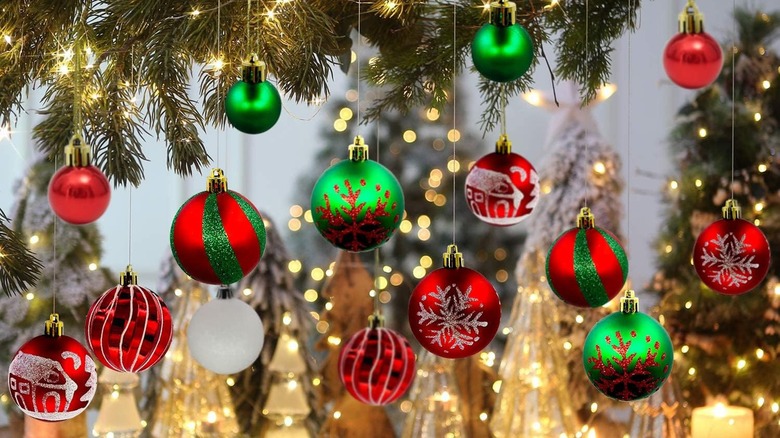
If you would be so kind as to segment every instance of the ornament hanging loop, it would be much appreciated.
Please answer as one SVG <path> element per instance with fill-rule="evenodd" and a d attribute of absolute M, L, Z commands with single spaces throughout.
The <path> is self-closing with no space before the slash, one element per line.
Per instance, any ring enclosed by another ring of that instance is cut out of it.
<path fill-rule="evenodd" d="M 45 326 L 44 335 L 51 337 L 58 337 L 63 336 L 64 330 L 64 326 L 63 322 L 59 319 L 59 315 L 56 313 L 51 313 L 49 320 L 45 321 Z"/>
<path fill-rule="evenodd" d="M 227 191 L 227 179 L 224 175 L 223 169 L 218 168 L 212 168 L 211 173 L 207 179 L 207 190 L 211 193 L 221 193 Z"/>
<path fill-rule="evenodd" d="M 357 135 L 354 140 L 353 144 L 349 146 L 349 159 L 354 162 L 358 162 L 367 161 L 369 154 L 369 147 L 365 143 L 363 137 L 359 135 Z"/>
<path fill-rule="evenodd" d="M 72 167 L 85 167 L 91 165 L 91 154 L 90 147 L 84 143 L 79 133 L 74 134 L 69 143 L 65 148 L 65 165 Z"/>
<path fill-rule="evenodd" d="M 374 329 L 380 328 L 384 327 L 384 318 L 380 315 L 378 313 L 374 313 L 368 317 L 368 324 L 369 328 Z"/>
<path fill-rule="evenodd" d="M 254 84 L 265 82 L 267 77 L 267 67 L 264 61 L 260 60 L 257 54 L 253 53 L 242 62 L 242 79 L 245 83 Z"/>
<path fill-rule="evenodd" d="M 639 300 L 636 297 L 634 291 L 629 289 L 625 291 L 624 297 L 620 299 L 621 308 L 621 312 L 625 314 L 632 314 L 637 313 L 638 309 L 638 304 Z"/>
<path fill-rule="evenodd" d="M 595 228 L 595 221 L 594 217 L 591 212 L 591 210 L 587 207 L 582 207 L 577 217 L 577 228 L 582 229 Z"/>
<path fill-rule="evenodd" d="M 511 142 L 506 134 L 502 134 L 496 143 L 496 147 L 495 151 L 500 154 L 507 155 L 511 153 L 512 146 Z"/>
<path fill-rule="evenodd" d="M 454 244 L 452 244 L 447 246 L 447 252 L 443 253 L 443 264 L 445 268 L 454 269 L 463 267 L 463 256 L 461 252 L 459 252 L 457 246 Z"/>
<path fill-rule="evenodd" d="M 514 25 L 516 22 L 516 5 L 513 1 L 498 0 L 490 4 L 490 22 L 495 25 L 505 27 Z"/>
<path fill-rule="evenodd" d="M 741 208 L 738 203 L 735 199 L 728 199 L 724 207 L 722 207 L 722 214 L 724 219 L 741 219 L 742 215 L 741 214 Z"/>
<path fill-rule="evenodd" d="M 703 23 L 703 15 L 699 10 L 694 0 L 688 0 L 687 4 L 678 17 L 678 29 L 680 33 L 695 34 L 702 33 L 704 28 Z"/>
<path fill-rule="evenodd" d="M 126 287 L 133 285 L 137 285 L 137 274 L 133 271 L 132 266 L 128 264 L 126 270 L 120 273 L 120 279 L 119 284 Z"/>

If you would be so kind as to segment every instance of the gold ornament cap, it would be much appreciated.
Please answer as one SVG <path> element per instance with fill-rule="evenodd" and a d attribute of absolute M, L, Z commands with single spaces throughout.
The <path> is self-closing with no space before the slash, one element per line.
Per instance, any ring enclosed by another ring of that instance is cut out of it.
<path fill-rule="evenodd" d="M 505 27 L 513 25 L 516 23 L 516 5 L 513 1 L 498 0 L 490 4 L 490 22 L 495 25 Z"/>
<path fill-rule="evenodd" d="M 726 202 L 724 207 L 722 207 L 722 214 L 724 219 L 741 219 L 742 217 L 741 212 L 741 208 L 738 203 L 735 199 L 728 199 Z"/>
<path fill-rule="evenodd" d="M 349 159 L 354 162 L 359 162 L 366 161 L 369 156 L 369 150 L 368 145 L 366 145 L 362 136 L 357 135 L 354 140 L 353 144 L 349 146 Z"/>
<path fill-rule="evenodd" d="M 218 289 L 216 296 L 217 299 L 232 299 L 234 296 L 233 292 L 228 285 L 221 285 Z"/>
<path fill-rule="evenodd" d="M 223 170 L 219 168 L 213 168 L 210 174 L 207 179 L 207 190 L 211 193 L 220 193 L 228 191 L 227 180 L 224 174 Z"/>
<path fill-rule="evenodd" d="M 624 296 L 620 300 L 621 308 L 621 312 L 625 314 L 633 314 L 638 312 L 638 304 L 639 300 L 635 295 L 634 291 L 629 289 L 625 291 Z"/>
<path fill-rule="evenodd" d="M 507 155 L 511 153 L 512 144 L 507 135 L 506 134 L 502 134 L 496 143 L 496 153 Z"/>
<path fill-rule="evenodd" d="M 128 263 L 126 270 L 120 273 L 120 279 L 119 281 L 120 285 L 125 287 L 133 285 L 137 285 L 137 274 L 133 271 L 132 266 Z"/>
<path fill-rule="evenodd" d="M 447 246 L 447 252 L 443 253 L 443 264 L 445 268 L 455 269 L 463 267 L 463 256 L 461 252 L 459 252 L 457 246 L 454 244 L 452 244 Z"/>
<path fill-rule="evenodd" d="M 373 329 L 380 328 L 384 327 L 384 317 L 377 313 L 374 313 L 368 317 L 368 324 L 369 328 Z"/>
<path fill-rule="evenodd" d="M 267 76 L 267 68 L 265 62 L 259 59 L 258 54 L 252 53 L 242 62 L 242 80 L 249 84 L 257 84 L 265 81 Z"/>
<path fill-rule="evenodd" d="M 680 33 L 693 34 L 697 34 L 703 32 L 704 27 L 703 22 L 704 17 L 693 0 L 688 0 L 688 1 L 685 7 L 678 17 L 678 29 Z"/>
<path fill-rule="evenodd" d="M 577 228 L 582 229 L 595 228 L 595 219 L 591 211 L 588 207 L 582 207 L 577 217 Z"/>
<path fill-rule="evenodd" d="M 56 313 L 51 313 L 49 320 L 45 321 L 45 326 L 44 335 L 52 337 L 58 337 L 63 336 L 64 330 L 64 326 L 63 322 L 59 319 L 59 315 Z"/>
<path fill-rule="evenodd" d="M 65 165 L 73 167 L 85 167 L 91 165 L 91 154 L 90 147 L 84 143 L 80 135 L 77 134 L 72 137 L 69 143 L 65 148 Z"/>

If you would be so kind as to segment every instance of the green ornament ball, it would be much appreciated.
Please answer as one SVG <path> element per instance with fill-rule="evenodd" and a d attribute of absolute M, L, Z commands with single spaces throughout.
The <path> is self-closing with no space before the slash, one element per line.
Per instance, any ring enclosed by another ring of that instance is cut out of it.
<path fill-rule="evenodd" d="M 498 82 L 509 82 L 519 78 L 528 71 L 533 61 L 534 53 L 533 41 L 527 31 L 519 23 L 508 26 L 499 26 L 489 23 L 482 26 L 477 32 L 472 42 L 472 59 L 475 67 L 485 78 Z"/>
<path fill-rule="evenodd" d="M 253 84 L 240 80 L 231 87 L 226 96 L 225 109 L 228 120 L 237 130 L 249 134 L 258 134 L 266 131 L 275 125 L 281 115 L 282 104 L 280 95 L 274 85 L 266 81 Z"/>
<path fill-rule="evenodd" d="M 336 247 L 352 252 L 359 252 L 371 250 L 387 242 L 398 228 L 403 217 L 405 205 L 402 188 L 393 174 L 383 165 L 371 160 L 357 161 L 345 159 L 326 170 L 315 184 L 311 197 L 311 210 L 315 226 L 322 236 Z"/>
<path fill-rule="evenodd" d="M 617 312 L 607 316 L 594 325 L 586 339 L 583 348 L 583 362 L 587 376 L 593 385 L 602 393 L 611 398 L 623 401 L 631 401 L 646 398 L 658 390 L 670 375 L 673 364 L 673 346 L 667 331 L 653 318 L 640 312 L 632 313 Z"/>

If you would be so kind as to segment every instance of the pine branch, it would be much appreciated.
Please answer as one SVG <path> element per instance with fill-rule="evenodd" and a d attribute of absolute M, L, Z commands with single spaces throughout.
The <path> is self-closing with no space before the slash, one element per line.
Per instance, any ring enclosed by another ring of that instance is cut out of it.
<path fill-rule="evenodd" d="M 36 283 L 43 267 L 41 263 L 29 249 L 25 243 L 21 234 L 8 227 L 7 223 L 11 222 L 2 210 L 0 211 L 0 289 L 8 296 L 24 292 Z"/>

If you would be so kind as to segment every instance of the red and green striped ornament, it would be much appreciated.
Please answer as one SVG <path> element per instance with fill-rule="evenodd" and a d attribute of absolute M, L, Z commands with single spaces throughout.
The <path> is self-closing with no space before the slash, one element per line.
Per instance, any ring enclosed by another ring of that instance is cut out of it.
<path fill-rule="evenodd" d="M 252 203 L 239 193 L 227 189 L 227 180 L 221 169 L 213 169 L 207 180 L 208 190 L 195 195 L 185 202 L 174 217 L 170 234 L 170 241 L 173 254 L 180 267 L 191 277 L 200 282 L 211 284 L 235 284 L 256 267 L 264 251 L 266 240 L 266 232 L 262 217 Z"/>
<path fill-rule="evenodd" d="M 598 307 L 604 305 L 620 293 L 626 281 L 628 272 L 628 261 L 625 252 L 617 238 L 611 232 L 595 226 L 593 217 L 589 208 L 583 207 L 577 217 L 577 227 L 570 229 L 559 236 L 549 250 L 546 261 L 547 280 L 553 292 L 562 300 L 568 304 L 580 307 Z"/>

